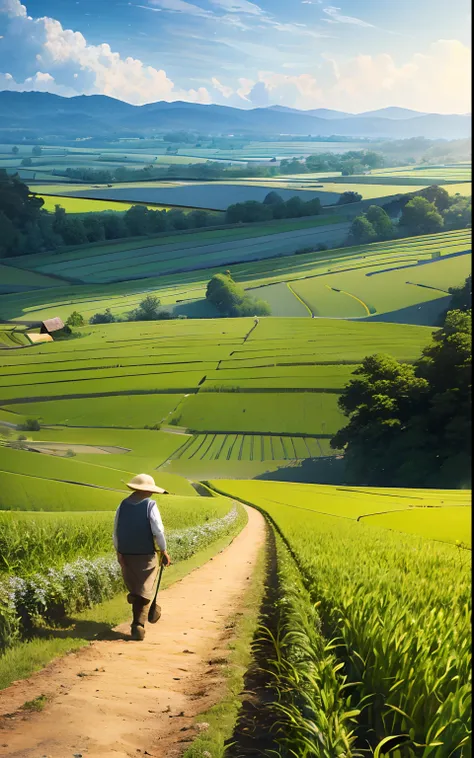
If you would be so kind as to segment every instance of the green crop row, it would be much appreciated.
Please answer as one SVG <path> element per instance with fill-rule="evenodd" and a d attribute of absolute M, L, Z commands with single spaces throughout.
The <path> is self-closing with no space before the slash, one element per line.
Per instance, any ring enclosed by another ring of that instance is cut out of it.
<path fill-rule="evenodd" d="M 329 449 L 328 439 L 319 439 L 315 437 L 268 435 L 233 434 L 210 434 L 196 435 L 172 455 L 173 460 L 215 461 L 219 460 L 246 461 L 270 461 L 299 460 L 335 454 Z"/>
<path fill-rule="evenodd" d="M 427 758 L 431 756 L 465 758 L 471 754 L 471 631 L 470 552 L 451 545 L 444 545 L 415 536 L 397 534 L 348 519 L 329 517 L 312 512 L 310 498 L 306 510 L 254 496 L 251 500 L 268 515 L 287 544 L 300 570 L 306 590 L 318 610 L 326 637 L 335 641 L 335 648 L 352 695 L 351 706 L 360 711 L 357 720 L 358 744 L 374 755 L 398 755 L 404 758 Z M 305 758 L 351 753 L 324 752 L 316 730 L 311 734 L 300 731 L 307 736 Z M 323 683 L 315 677 L 313 681 L 313 697 L 321 700 L 328 720 L 332 712 L 332 701 L 325 697 Z M 236 494 L 228 482 L 216 486 Z M 450 507 L 442 509 L 449 524 Z M 340 693 L 339 685 L 334 686 L 333 699 Z M 299 689 L 299 681 L 293 677 L 292 686 Z"/>
<path fill-rule="evenodd" d="M 111 597 L 124 587 L 121 573 L 115 554 L 108 554 L 91 559 L 79 558 L 58 568 L 41 566 L 41 571 L 26 576 L 8 575 L 0 583 L 0 648 L 11 647 L 22 637 L 34 635 L 37 624 L 56 622 L 68 614 L 74 613 Z M 244 525 L 247 518 L 245 511 L 240 506 L 231 508 L 227 500 L 227 513 L 219 517 L 168 533 L 168 548 L 176 563 L 186 559 L 224 536 L 237 534 Z"/>
<path fill-rule="evenodd" d="M 80 557 L 90 558 L 111 552 L 112 546 L 113 512 L 31 512 L 0 512 L 0 573 L 24 575 L 40 571 L 46 566 L 50 567 L 57 566 Z M 208 498 L 171 496 L 158 503 L 166 531 L 178 531 L 199 525 L 224 516 L 231 507 L 230 501 L 222 497 Z M 116 508 L 124 495 L 118 493 L 114 496 Z"/>

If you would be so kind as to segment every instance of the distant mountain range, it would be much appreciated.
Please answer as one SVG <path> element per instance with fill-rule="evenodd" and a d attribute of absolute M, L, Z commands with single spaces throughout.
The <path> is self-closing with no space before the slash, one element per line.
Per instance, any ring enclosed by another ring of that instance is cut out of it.
<path fill-rule="evenodd" d="M 278 106 L 245 110 L 221 105 L 203 105 L 184 102 L 159 102 L 138 106 L 100 95 L 65 98 L 47 93 L 2 91 L 0 95 L 0 137 L 23 135 L 42 137 L 95 137 L 146 136 L 172 130 L 186 130 L 215 135 L 282 135 L 341 136 L 359 138 L 395 138 L 400 139 L 421 136 L 432 139 L 452 139 L 469 137 L 471 132 L 471 115 L 428 114 L 395 107 L 357 114 L 353 114 L 326 109 L 304 111 Z"/>

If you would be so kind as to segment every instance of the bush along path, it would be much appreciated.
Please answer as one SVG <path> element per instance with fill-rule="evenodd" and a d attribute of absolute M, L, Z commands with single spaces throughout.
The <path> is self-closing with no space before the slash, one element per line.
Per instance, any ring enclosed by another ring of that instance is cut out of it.
<path fill-rule="evenodd" d="M 125 623 L 114 630 L 114 639 L 95 642 L 85 649 L 60 659 L 27 680 L 15 683 L 0 694 L 0 755 L 12 758 L 35 758 L 46 755 L 50 758 L 62 758 L 79 754 L 87 758 L 128 758 L 131 754 L 170 758 L 181 755 L 204 727 L 194 724 L 194 719 L 220 700 L 224 687 L 222 670 L 229 651 L 230 632 L 227 621 L 243 604 L 256 559 L 265 541 L 265 525 L 263 517 L 256 510 L 248 509 L 248 524 L 226 549 L 161 594 L 162 617 L 156 626 L 148 626 L 145 640 L 139 643 L 128 640 L 129 625 Z"/>

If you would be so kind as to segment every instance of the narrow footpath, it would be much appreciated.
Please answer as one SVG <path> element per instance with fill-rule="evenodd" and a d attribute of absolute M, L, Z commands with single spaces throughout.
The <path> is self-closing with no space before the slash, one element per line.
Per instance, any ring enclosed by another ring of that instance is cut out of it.
<path fill-rule="evenodd" d="M 86 648 L 55 661 L 42 671 L 0 692 L 0 756 L 15 758 L 125 758 L 149 755 L 155 758 L 178 758 L 198 734 L 193 718 L 220 700 L 223 686 L 222 666 L 233 634 L 227 621 L 238 611 L 244 612 L 243 602 L 257 555 L 265 540 L 265 521 L 254 509 L 248 509 L 249 523 L 225 550 L 159 595 L 163 616 L 155 626 L 148 625 L 144 642 L 133 642 L 119 636 L 129 634 L 129 623 L 121 625 L 114 630 L 118 639 L 95 642 Z M 42 695 L 47 695 L 47 704 L 40 713 L 20 711 L 23 704 Z"/>

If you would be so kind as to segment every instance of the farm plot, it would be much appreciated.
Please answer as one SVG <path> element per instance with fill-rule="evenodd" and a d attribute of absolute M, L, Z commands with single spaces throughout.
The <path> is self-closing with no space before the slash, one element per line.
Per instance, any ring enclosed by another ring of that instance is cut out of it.
<path fill-rule="evenodd" d="M 279 576 L 285 603 L 280 605 L 278 621 L 282 635 L 268 643 L 266 665 L 276 672 L 271 684 L 278 690 L 278 702 L 291 710 L 291 720 L 280 712 L 280 726 L 290 734 L 292 747 L 302 743 L 309 727 L 329 730 L 332 741 L 352 739 L 348 733 L 331 727 L 319 701 L 311 704 L 311 721 L 296 706 L 303 686 L 313 693 L 315 670 L 322 685 L 317 694 L 342 715 L 352 709 L 352 728 L 358 728 L 367 738 L 374 754 L 397 735 L 406 734 L 404 743 L 415 755 L 416 745 L 429 745 L 441 755 L 462 755 L 470 744 L 470 618 L 471 610 L 470 553 L 429 540 L 431 514 L 450 525 L 450 507 L 423 509 L 427 526 L 427 537 L 398 533 L 370 525 L 372 516 L 357 523 L 354 512 L 342 518 L 346 506 L 342 501 L 337 518 L 316 512 L 327 497 L 317 498 L 320 489 L 307 485 L 304 509 L 286 502 L 290 491 L 284 484 L 272 488 L 272 500 L 267 499 L 269 482 L 214 482 L 215 489 L 246 499 L 267 513 L 283 538 L 277 537 Z M 329 661 L 324 655 L 326 639 L 312 631 L 322 626 L 338 637 L 338 646 Z M 328 665 L 331 671 L 344 667 L 344 679 L 327 677 Z M 366 492 L 359 488 L 360 513 L 366 511 Z M 309 655 L 314 667 L 308 677 L 307 662 Z M 305 655 L 301 667 L 297 662 L 304 645 Z M 466 538 L 463 525 L 458 533 L 458 539 Z M 386 501 L 383 488 L 379 492 L 381 501 Z M 407 719 L 410 724 L 409 733 L 404 730 Z M 440 619 L 444 628 L 440 639 Z M 397 518 L 393 510 L 387 517 Z M 456 720 L 449 716 L 455 710 Z"/>
<path fill-rule="evenodd" d="M 58 280 L 54 278 L 40 273 L 29 271 L 25 271 L 11 266 L 0 264 L 0 294 L 15 293 L 58 286 Z"/>
<path fill-rule="evenodd" d="M 306 389 L 310 390 L 321 389 L 341 390 L 348 382 L 357 364 L 351 365 L 327 365 L 315 363 L 311 365 L 303 365 L 304 359 L 316 361 L 318 357 L 316 353 L 302 353 L 289 359 L 294 361 L 293 365 L 282 365 L 287 357 L 280 355 L 262 357 L 262 362 L 267 361 L 270 365 L 263 367 L 253 366 L 249 368 L 222 368 L 206 374 L 206 380 L 200 387 L 200 392 L 223 392 L 261 390 L 297 390 Z"/>
<path fill-rule="evenodd" d="M 434 540 L 453 543 L 459 542 L 471 548 L 472 540 L 471 536 L 472 516 L 471 508 L 467 506 L 453 506 L 448 509 L 427 510 L 423 508 L 414 508 L 408 511 L 403 511 L 373 515 L 363 519 L 368 526 L 377 526 L 391 530 L 419 535 Z"/>
<path fill-rule="evenodd" d="M 59 257 L 53 254 L 44 254 L 21 257 L 20 266 L 59 276 L 71 277 L 91 282 L 137 279 L 159 274 L 212 267 L 231 261 L 263 259 L 293 252 L 300 247 L 321 242 L 337 244 L 343 241 L 349 226 L 335 216 L 251 225 L 240 228 L 170 235 L 147 240 L 103 244 L 65 252 Z"/>
<path fill-rule="evenodd" d="M 111 200 L 101 200 L 85 199 L 73 197 L 68 197 L 64 195 L 55 195 L 43 194 L 39 195 L 44 201 L 43 209 L 49 212 L 54 212 L 56 205 L 62 206 L 68 214 L 76 214 L 110 212 L 115 212 L 124 213 L 132 207 L 133 203 L 125 202 L 119 202 Z M 164 206 L 148 205 L 154 210 L 170 210 L 169 206 Z"/>
<path fill-rule="evenodd" d="M 124 428 L 128 427 L 137 429 L 160 424 L 170 415 L 184 396 L 172 394 L 162 395 L 123 395 L 112 397 L 88 398 L 86 402 L 75 400 L 64 400 L 58 399 L 51 402 L 36 403 L 28 404 L 24 409 L 25 413 L 32 414 L 46 424 L 57 424 L 65 426 Z M 18 406 L 12 406 L 12 410 L 17 411 Z"/>
<path fill-rule="evenodd" d="M 471 246 L 469 229 L 349 248 L 334 249 L 324 252 L 295 255 L 230 265 L 234 279 L 264 298 L 266 285 L 288 282 L 293 289 L 300 280 L 325 274 L 375 268 L 390 269 L 431 259 L 440 252 L 442 257 L 469 250 Z M 51 288 L 48 292 L 48 302 L 40 295 L 34 292 L 3 296 L 0 305 L 0 317 L 20 317 L 47 318 L 54 307 L 55 314 L 67 318 L 72 309 L 79 310 L 89 317 L 101 309 L 111 308 L 113 313 L 120 315 L 137 306 L 143 292 L 154 292 L 162 299 L 163 307 L 174 309 L 177 314 L 210 316 L 204 298 L 207 282 L 214 273 L 221 271 L 220 266 L 177 274 L 165 274 L 159 277 L 148 277 L 133 287 L 127 282 L 97 285 L 85 285 L 72 291 L 70 287 Z M 82 270 L 85 278 L 91 276 L 95 266 L 93 258 L 81 261 L 82 251 L 78 250 L 65 254 L 64 276 L 76 266 L 86 266 Z M 53 271 L 56 265 L 54 256 L 26 256 L 23 265 Z M 340 314 L 363 314 L 355 300 L 342 295 L 336 299 L 344 308 Z M 115 253 L 130 258 L 123 243 L 117 243 L 117 249 L 111 248 L 111 258 L 108 262 L 113 276 Z M 326 234 L 343 233 L 344 224 L 340 223 L 332 229 L 328 226 L 315 230 L 313 237 L 320 232 Z M 334 303 L 336 295 L 328 290 L 324 292 L 326 304 Z M 198 234 L 181 237 L 181 246 L 198 238 Z M 274 303 L 273 315 L 282 316 L 288 315 L 278 309 L 280 303 Z M 272 250 L 272 236 L 259 249 Z M 303 313 L 302 305 L 290 300 L 291 308 Z M 228 249 L 229 237 L 222 237 L 222 249 Z M 213 235 L 214 232 L 199 233 L 200 244 L 205 242 L 201 235 Z M 96 251 L 99 256 L 106 252 L 106 247 L 100 246 Z M 150 253 L 151 259 L 158 254 L 151 248 L 143 252 Z M 106 277 L 105 261 L 101 261 L 103 276 Z M 445 282 L 447 286 L 460 284 L 456 281 Z M 300 247 L 301 242 L 292 241 L 293 246 Z M 249 239 L 248 244 L 255 244 L 260 241 Z M 246 228 L 239 233 L 248 234 Z M 191 256 L 192 250 L 188 248 L 187 253 Z M 429 320 L 423 323 L 435 323 Z M 329 312 L 334 315 L 332 307 Z"/>
<path fill-rule="evenodd" d="M 116 187 L 109 189 L 83 190 L 67 191 L 68 195 L 99 200 L 121 200 L 129 202 L 140 202 L 167 205 L 179 207 L 199 208 L 213 210 L 226 210 L 229 205 L 250 200 L 263 201 L 272 187 L 223 183 L 217 182 L 187 184 L 183 182 L 174 186 L 160 187 L 142 186 Z M 297 195 L 306 201 L 318 197 L 323 205 L 334 205 L 338 200 L 342 190 L 334 189 L 326 191 L 292 190 L 280 189 L 279 194 L 286 200 Z"/>
<path fill-rule="evenodd" d="M 267 394 L 263 392 L 250 394 L 201 393 L 185 400 L 174 419 L 177 423 L 194 431 L 257 433 L 269 434 L 274 433 L 299 434 L 309 436 L 332 435 L 340 426 L 343 418 L 337 406 L 337 395 L 326 393 L 307 393 Z"/>
<path fill-rule="evenodd" d="M 25 575 L 49 567 L 59 567 L 68 561 L 102 555 L 110 555 L 110 537 L 113 527 L 113 512 L 106 510 L 85 513 L 80 511 L 20 511 L 0 511 L 0 576 L 9 573 Z M 201 499 L 195 496 L 178 496 L 170 497 L 164 496 L 159 507 L 172 542 L 175 534 L 227 515 L 232 507 L 231 502 L 223 497 Z"/>
<path fill-rule="evenodd" d="M 399 524 L 398 531 L 404 531 L 403 526 L 407 524 L 407 531 L 430 537 L 434 533 L 440 535 L 439 527 L 443 522 L 448 530 L 444 542 L 469 541 L 468 533 L 471 510 L 470 491 L 402 489 L 366 488 L 255 481 L 220 481 L 213 484 L 217 489 L 243 501 L 258 504 L 283 505 L 287 508 L 355 520 L 364 525 L 375 525 L 393 528 L 392 524 Z M 422 527 L 423 522 L 429 534 L 424 534 Z"/>
<path fill-rule="evenodd" d="M 191 439 L 171 456 L 171 460 L 218 461 L 295 461 L 315 457 L 319 457 L 324 454 L 317 437 L 296 437 L 275 435 L 223 434 L 195 434 Z"/>

